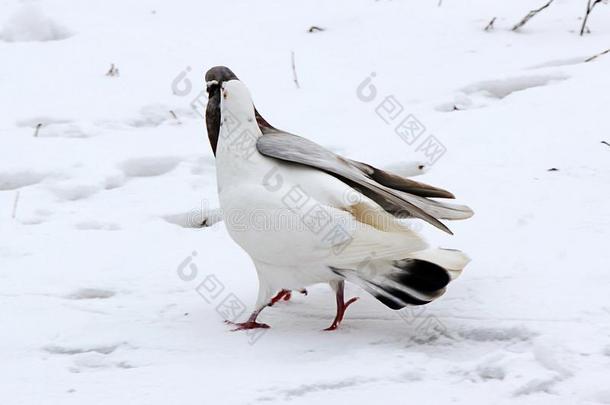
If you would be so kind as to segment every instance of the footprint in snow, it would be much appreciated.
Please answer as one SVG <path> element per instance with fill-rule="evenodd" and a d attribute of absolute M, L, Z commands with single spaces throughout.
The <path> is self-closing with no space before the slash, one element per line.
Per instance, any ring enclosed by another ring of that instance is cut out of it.
<path fill-rule="evenodd" d="M 75 228 L 81 230 L 95 230 L 114 231 L 122 229 L 118 224 L 112 223 L 106 223 L 95 221 L 84 221 L 75 224 Z"/>
<path fill-rule="evenodd" d="M 103 299 L 107 299 L 112 297 L 117 294 L 113 291 L 104 289 L 94 288 L 82 288 L 66 296 L 65 298 L 75 300 Z"/>
<path fill-rule="evenodd" d="M 46 176 L 45 174 L 27 170 L 21 170 L 23 171 L 5 172 L 0 172 L 0 191 L 5 191 L 14 190 L 41 182 Z"/>
<path fill-rule="evenodd" d="M 556 74 L 554 75 L 543 75 L 521 76 L 502 79 L 483 81 L 469 85 L 462 90 L 467 94 L 473 94 L 480 93 L 488 97 L 499 99 L 503 99 L 514 93 L 527 90 L 532 88 L 545 86 L 549 84 L 554 83 L 568 79 L 568 76 Z"/>
<path fill-rule="evenodd" d="M 119 167 L 127 177 L 150 177 L 163 175 L 173 170 L 177 166 L 181 159 L 177 157 L 159 156 L 161 157 L 148 157 L 132 159 L 123 162 Z"/>
<path fill-rule="evenodd" d="M 447 112 L 465 110 L 484 107 L 489 100 L 502 100 L 516 93 L 526 91 L 538 87 L 542 87 L 562 81 L 567 80 L 569 76 L 557 73 L 546 75 L 538 75 L 518 76 L 500 79 L 482 81 L 471 84 L 461 89 L 454 101 L 441 104 L 436 107 L 436 111 Z"/>
<path fill-rule="evenodd" d="M 61 199 L 67 201 L 75 201 L 84 199 L 89 197 L 97 193 L 101 188 L 100 186 L 91 184 L 78 184 L 70 182 L 66 182 L 55 185 L 51 188 L 55 195 Z"/>
<path fill-rule="evenodd" d="M 121 344 L 112 344 L 108 345 L 90 345 L 74 346 L 52 345 L 48 345 L 42 348 L 47 352 L 52 354 L 69 355 L 73 355 L 87 353 L 96 353 L 106 355 L 113 353 Z"/>
<path fill-rule="evenodd" d="M 464 339 L 479 342 L 499 342 L 522 341 L 527 341 L 535 337 L 535 333 L 523 327 L 513 327 L 505 328 L 497 327 L 495 328 L 481 328 L 463 329 L 458 332 L 458 336 Z"/>

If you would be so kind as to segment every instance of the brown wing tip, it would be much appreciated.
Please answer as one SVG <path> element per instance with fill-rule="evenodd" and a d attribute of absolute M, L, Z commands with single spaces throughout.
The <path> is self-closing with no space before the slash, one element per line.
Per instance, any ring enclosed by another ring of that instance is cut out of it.
<path fill-rule="evenodd" d="M 439 221 L 438 220 L 438 224 L 442 225 L 440 226 L 436 224 L 434 225 L 436 226 L 440 229 L 451 235 L 455 235 L 454 234 L 446 225 Z"/>
<path fill-rule="evenodd" d="M 454 199 L 456 198 L 454 194 L 446 190 L 438 188 L 433 188 L 434 192 L 435 195 L 430 195 L 429 197 L 437 198 L 441 198 Z M 428 191 L 432 191 L 429 189 L 425 190 Z M 432 194 L 434 193 L 429 193 Z"/>

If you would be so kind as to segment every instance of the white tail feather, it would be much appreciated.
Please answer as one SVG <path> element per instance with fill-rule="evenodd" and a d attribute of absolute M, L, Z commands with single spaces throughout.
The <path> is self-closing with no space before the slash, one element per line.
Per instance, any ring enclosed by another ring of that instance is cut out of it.
<path fill-rule="evenodd" d="M 456 279 L 461 273 L 465 266 L 470 262 L 470 258 L 465 254 L 458 250 L 436 248 L 434 249 L 428 249 L 411 253 L 407 256 L 410 258 L 428 261 L 438 265 L 446 269 L 450 274 L 452 280 Z"/>

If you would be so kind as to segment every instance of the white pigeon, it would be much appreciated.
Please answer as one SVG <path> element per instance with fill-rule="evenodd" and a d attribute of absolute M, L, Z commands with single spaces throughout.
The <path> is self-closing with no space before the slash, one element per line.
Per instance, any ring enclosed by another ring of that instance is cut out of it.
<path fill-rule="evenodd" d="M 206 124 L 212 149 L 215 154 L 219 199 L 228 232 L 234 241 L 249 254 L 255 266 L 259 281 L 259 292 L 254 311 L 246 322 L 236 323 L 237 329 L 268 328 L 267 324 L 256 322 L 260 312 L 288 293 L 318 283 L 329 283 L 336 293 L 337 312 L 334 321 L 326 330 L 335 330 L 342 320 L 346 309 L 356 298 L 344 301 L 344 281 L 349 281 L 361 287 L 391 309 L 397 310 L 409 305 L 420 305 L 428 303 L 442 295 L 447 284 L 459 275 L 469 260 L 465 254 L 456 250 L 432 248 L 406 223 L 405 218 L 419 218 L 447 232 L 452 233 L 439 219 L 465 219 L 474 213 L 466 206 L 443 203 L 429 198 L 454 198 L 450 192 L 408 179 L 335 154 L 306 139 L 274 128 L 256 111 L 249 91 L 231 70 L 221 65 L 209 70 L 205 77 L 209 99 L 206 111 Z"/>

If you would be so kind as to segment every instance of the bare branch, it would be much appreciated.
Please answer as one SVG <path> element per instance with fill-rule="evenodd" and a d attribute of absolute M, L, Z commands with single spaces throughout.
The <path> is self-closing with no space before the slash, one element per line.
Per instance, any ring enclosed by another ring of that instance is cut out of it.
<path fill-rule="evenodd" d="M 38 137 L 39 131 L 42 126 L 42 123 L 38 123 L 35 128 L 34 137 Z"/>
<path fill-rule="evenodd" d="M 608 49 L 600 53 L 594 55 L 586 59 L 585 62 L 589 62 L 594 60 L 599 57 L 605 54 L 610 53 L 610 49 Z"/>
<path fill-rule="evenodd" d="M 516 31 L 523 26 L 532 18 L 552 4 L 554 0 L 549 0 L 548 3 L 547 3 L 538 9 L 532 10 L 518 23 L 512 28 L 512 31 Z"/>
<path fill-rule="evenodd" d="M 587 0 L 587 6 L 586 11 L 580 31 L 580 36 L 583 36 L 586 31 L 590 32 L 586 26 L 589 16 L 595 6 L 603 0 Z"/>
<path fill-rule="evenodd" d="M 494 29 L 494 24 L 496 20 L 496 17 L 493 17 L 484 29 L 484 31 L 489 31 Z"/>
<path fill-rule="evenodd" d="M 119 69 L 112 63 L 110 67 L 110 68 L 106 74 L 106 76 L 112 77 L 116 77 L 119 76 Z"/>
<path fill-rule="evenodd" d="M 169 113 L 173 119 L 174 119 L 177 124 L 182 124 L 182 123 L 175 112 L 173 111 L 175 110 L 169 110 Z"/>
<path fill-rule="evenodd" d="M 21 191 L 17 190 L 14 201 L 12 213 L 12 218 L 15 219 L 16 217 L 18 202 L 19 202 L 20 192 Z"/>
<path fill-rule="evenodd" d="M 325 29 L 321 27 L 317 26 L 311 26 L 307 31 L 308 33 L 312 33 L 325 31 Z"/>
<path fill-rule="evenodd" d="M 294 51 L 291 51 L 291 63 L 293 75 L 293 80 L 298 90 L 300 87 L 297 76 L 296 69 L 295 55 Z"/>

